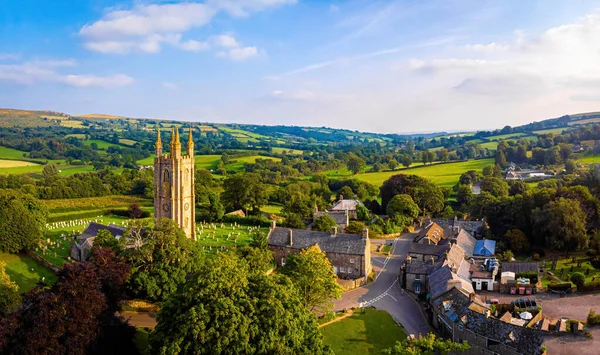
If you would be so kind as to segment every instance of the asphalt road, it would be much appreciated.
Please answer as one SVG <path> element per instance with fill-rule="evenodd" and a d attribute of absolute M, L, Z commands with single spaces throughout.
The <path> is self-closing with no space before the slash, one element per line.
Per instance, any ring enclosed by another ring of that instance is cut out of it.
<path fill-rule="evenodd" d="M 373 267 L 376 272 L 376 280 L 369 285 L 343 293 L 341 300 L 336 300 L 334 310 L 338 311 L 346 308 L 359 307 L 359 303 L 363 301 L 365 306 L 370 306 L 386 311 L 399 323 L 404 327 L 408 334 L 426 334 L 433 331 L 424 317 L 417 302 L 404 292 L 399 286 L 397 281 L 400 267 L 407 254 L 410 242 L 415 235 L 405 234 L 393 240 L 394 245 L 391 256 L 387 257 L 372 253 L 372 261 Z M 390 240 L 382 240 L 372 239 L 371 244 L 386 243 Z"/>

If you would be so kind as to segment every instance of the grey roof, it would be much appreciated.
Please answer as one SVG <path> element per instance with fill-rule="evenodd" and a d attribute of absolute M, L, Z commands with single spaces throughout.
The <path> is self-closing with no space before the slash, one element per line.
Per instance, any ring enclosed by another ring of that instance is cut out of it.
<path fill-rule="evenodd" d="M 413 253 L 416 254 L 431 255 L 435 255 L 440 256 L 450 249 L 450 247 L 448 244 L 444 245 L 427 244 L 411 243 L 408 250 L 409 254 Z"/>
<path fill-rule="evenodd" d="M 314 214 L 315 219 L 317 217 L 323 215 L 328 215 L 333 218 L 338 226 L 343 225 L 345 225 L 344 226 L 348 224 L 348 216 L 345 211 L 321 211 Z"/>
<path fill-rule="evenodd" d="M 361 201 L 356 200 L 346 199 L 341 199 L 343 200 L 339 200 L 334 204 L 335 205 L 329 209 L 332 211 L 355 211 L 358 205 L 362 205 Z"/>
<path fill-rule="evenodd" d="M 86 239 L 92 237 L 96 237 L 100 230 L 108 230 L 114 236 L 119 236 L 123 235 L 127 228 L 112 224 L 108 225 L 109 226 L 105 225 L 94 222 L 91 222 L 78 238 L 79 239 Z"/>
<path fill-rule="evenodd" d="M 293 248 L 294 249 L 305 249 L 314 245 L 318 244 L 321 250 L 327 253 L 335 253 L 361 255 L 365 255 L 366 247 L 366 239 L 363 240 L 362 235 L 339 233 L 335 236 L 331 236 L 331 232 L 323 232 L 299 229 L 284 228 L 278 227 L 271 230 L 268 237 L 269 245 Z M 290 247 L 290 231 L 292 231 L 292 244 Z"/>
<path fill-rule="evenodd" d="M 473 237 L 466 231 L 465 230 L 461 230 L 455 238 L 456 238 L 456 242 L 464 251 L 467 256 L 470 257 L 473 255 L 473 251 L 474 251 L 477 240 Z"/>
<path fill-rule="evenodd" d="M 437 262 L 433 264 L 427 261 L 413 261 L 406 263 L 406 274 L 425 274 L 429 275 L 436 270 L 441 266 L 442 262 Z"/>
<path fill-rule="evenodd" d="M 502 272 L 507 272 L 507 271 L 516 273 L 531 272 L 539 272 L 539 267 L 537 262 L 502 262 Z"/>
<path fill-rule="evenodd" d="M 469 294 L 474 292 L 471 282 L 459 276 L 451 270 L 450 266 L 444 266 L 431 274 L 428 279 L 429 285 L 429 291 L 432 301 L 454 287 L 460 288 Z"/>
<path fill-rule="evenodd" d="M 543 339 L 538 331 L 530 329 L 526 327 L 506 323 L 492 317 L 488 318 L 475 312 L 469 311 L 466 315 L 464 326 L 468 329 L 478 334 L 500 343 L 502 343 L 515 349 L 522 354 L 538 354 L 543 341 Z M 492 344 L 488 345 L 488 350 L 500 350 L 500 347 Z"/>

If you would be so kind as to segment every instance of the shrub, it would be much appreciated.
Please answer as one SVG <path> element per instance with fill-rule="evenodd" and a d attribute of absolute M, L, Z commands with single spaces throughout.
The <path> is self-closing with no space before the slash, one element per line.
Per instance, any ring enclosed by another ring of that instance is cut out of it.
<path fill-rule="evenodd" d="M 584 284 L 583 289 L 586 291 L 591 291 L 600 290 L 600 280 L 597 279 L 596 281 L 591 281 Z"/>
<path fill-rule="evenodd" d="M 540 259 L 540 255 L 538 253 L 534 253 L 532 256 L 532 260 L 535 261 L 539 261 Z"/>
<path fill-rule="evenodd" d="M 257 216 L 246 216 L 248 217 L 232 216 L 233 215 L 227 216 L 227 215 L 223 217 L 222 221 L 226 223 L 232 223 L 237 222 L 238 224 L 249 225 L 253 225 L 257 226 L 258 225 L 262 227 L 269 227 L 271 222 L 269 219 L 261 215 Z"/>
<path fill-rule="evenodd" d="M 573 287 L 572 283 L 568 282 L 560 283 L 553 282 L 549 284 L 549 289 L 557 291 L 564 291 Z"/>
<path fill-rule="evenodd" d="M 600 325 L 600 314 L 598 314 L 592 309 L 591 308 L 587 318 L 587 325 L 590 326 L 596 325 Z"/>
<path fill-rule="evenodd" d="M 585 282 L 585 276 L 583 273 L 579 272 L 576 272 L 571 275 L 571 282 L 575 284 L 577 287 L 579 291 L 583 291 Z"/>

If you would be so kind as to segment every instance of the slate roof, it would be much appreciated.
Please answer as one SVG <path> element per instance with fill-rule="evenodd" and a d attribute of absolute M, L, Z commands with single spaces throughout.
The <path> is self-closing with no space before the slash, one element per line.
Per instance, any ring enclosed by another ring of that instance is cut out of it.
<path fill-rule="evenodd" d="M 355 211 L 357 206 L 362 204 L 361 202 L 357 200 L 347 199 L 341 199 L 343 200 L 338 200 L 334 205 L 334 206 L 330 208 L 330 211 Z"/>
<path fill-rule="evenodd" d="M 347 215 L 345 210 L 343 211 L 321 211 L 314 214 L 315 218 L 322 215 L 328 215 L 333 218 L 338 226 L 342 225 L 346 226 L 348 223 L 348 215 Z"/>
<path fill-rule="evenodd" d="M 502 272 L 513 272 L 516 274 L 526 272 L 539 272 L 539 266 L 537 262 L 502 262 Z"/>
<path fill-rule="evenodd" d="M 410 243 L 408 254 L 412 254 L 435 255 L 440 256 L 450 249 L 449 245 L 422 244 L 416 243 Z"/>
<path fill-rule="evenodd" d="M 441 240 L 445 238 L 444 229 L 434 222 L 432 222 L 422 229 L 413 240 L 416 243 L 420 242 L 422 239 L 427 238 L 434 244 L 438 244 Z"/>
<path fill-rule="evenodd" d="M 503 322 L 497 319 L 489 318 L 473 312 L 467 312 L 464 324 L 465 328 L 496 342 L 505 344 L 515 349 L 522 354 L 538 354 L 543 341 L 543 339 L 536 330 Z M 499 347 L 489 343 L 488 348 L 493 351 L 499 349 Z"/>
<path fill-rule="evenodd" d="M 78 238 L 79 239 L 86 239 L 92 237 L 96 237 L 100 230 L 108 230 L 114 236 L 119 236 L 123 235 L 127 228 L 112 224 L 108 225 L 104 225 L 96 222 L 91 222 Z"/>
<path fill-rule="evenodd" d="M 437 262 L 433 264 L 428 261 L 411 261 L 410 263 L 406 263 L 406 274 L 430 274 L 436 270 L 441 266 L 442 262 Z"/>
<path fill-rule="evenodd" d="M 459 276 L 451 270 L 450 266 L 444 266 L 431 274 L 428 279 L 429 285 L 430 298 L 435 299 L 454 287 L 462 288 L 465 292 L 469 294 L 474 292 L 471 282 Z"/>
<path fill-rule="evenodd" d="M 293 248 L 294 249 L 305 249 L 318 243 L 320 249 L 327 253 L 335 253 L 359 255 L 365 255 L 366 247 L 366 240 L 363 240 L 362 235 L 339 233 L 335 236 L 331 236 L 331 232 L 323 232 L 299 229 L 284 228 L 278 227 L 271 230 L 268 236 L 269 245 Z M 290 229 L 292 232 L 292 244 L 290 247 Z"/>
<path fill-rule="evenodd" d="M 483 240 L 478 240 L 475 245 L 475 248 L 473 252 L 473 255 L 478 256 L 491 256 L 495 255 L 495 252 L 496 240 L 485 239 Z"/>
<path fill-rule="evenodd" d="M 473 237 L 466 231 L 465 230 L 461 230 L 455 238 L 458 245 L 461 246 L 467 256 L 469 257 L 473 256 L 473 254 L 477 240 Z"/>

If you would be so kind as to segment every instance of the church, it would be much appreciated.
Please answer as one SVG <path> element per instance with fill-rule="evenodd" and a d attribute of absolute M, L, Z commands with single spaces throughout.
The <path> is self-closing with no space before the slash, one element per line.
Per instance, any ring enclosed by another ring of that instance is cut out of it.
<path fill-rule="evenodd" d="M 173 127 L 171 137 L 169 154 L 163 154 L 163 148 L 159 129 L 155 145 L 156 153 L 154 164 L 154 193 L 154 217 L 158 219 L 165 217 L 176 221 L 188 238 L 196 239 L 195 216 L 195 198 L 194 183 L 195 173 L 194 146 L 191 127 L 189 131 L 186 154 L 182 154 L 179 131 Z"/>

